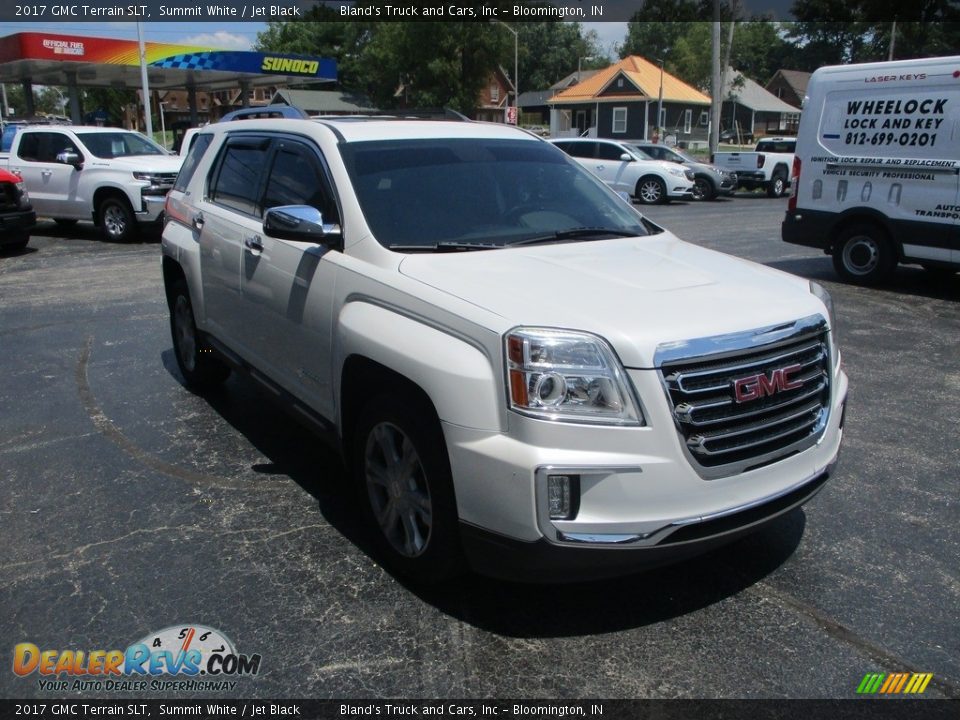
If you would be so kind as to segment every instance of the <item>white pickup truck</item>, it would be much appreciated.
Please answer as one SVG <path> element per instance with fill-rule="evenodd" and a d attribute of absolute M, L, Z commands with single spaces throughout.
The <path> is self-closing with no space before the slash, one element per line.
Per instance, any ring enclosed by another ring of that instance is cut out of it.
<path fill-rule="evenodd" d="M 736 173 L 739 186 L 749 190 L 765 188 L 769 197 L 778 198 L 783 196 L 790 184 L 790 178 L 796 144 L 796 137 L 768 137 L 760 140 L 753 152 L 718 152 L 713 154 L 711 162 L 724 170 Z"/>
<path fill-rule="evenodd" d="M 183 160 L 180 156 L 172 155 L 140 133 L 116 128 L 72 126 L 28 126 L 16 134 L 6 159 L 0 158 L 0 165 L 21 176 L 38 216 L 54 218 L 61 225 L 71 225 L 80 220 L 91 220 L 100 227 L 108 240 L 119 242 L 133 240 L 142 224 L 159 222 L 162 216 L 165 197 L 175 180 Z"/>

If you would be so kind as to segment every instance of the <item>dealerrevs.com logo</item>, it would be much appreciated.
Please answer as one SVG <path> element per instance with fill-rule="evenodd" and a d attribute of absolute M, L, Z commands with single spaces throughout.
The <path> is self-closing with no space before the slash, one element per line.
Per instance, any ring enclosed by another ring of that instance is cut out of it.
<path fill-rule="evenodd" d="M 101 691 L 173 691 L 232 690 L 237 686 L 236 676 L 254 676 L 259 672 L 261 659 L 259 654 L 245 655 L 237 652 L 233 643 L 220 631 L 198 625 L 170 626 L 147 636 L 123 650 L 70 650 L 42 649 L 30 642 L 19 643 L 14 647 L 13 672 L 20 677 L 28 677 L 36 673 L 40 690 Z"/>

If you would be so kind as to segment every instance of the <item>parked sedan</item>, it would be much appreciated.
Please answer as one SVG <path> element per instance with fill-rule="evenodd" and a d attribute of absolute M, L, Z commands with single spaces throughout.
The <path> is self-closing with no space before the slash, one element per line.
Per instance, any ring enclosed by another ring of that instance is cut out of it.
<path fill-rule="evenodd" d="M 693 171 L 679 167 L 674 163 L 654 160 L 632 145 L 608 139 L 556 139 L 550 141 L 575 159 L 617 191 L 627 192 L 642 204 L 652 204 L 665 203 L 672 199 L 688 199 L 693 197 L 694 181 L 695 177 Z"/>
<path fill-rule="evenodd" d="M 693 192 L 693 198 L 700 200 L 710 200 L 720 196 L 731 196 L 735 194 L 737 186 L 737 178 L 736 173 L 730 172 L 708 163 L 701 162 L 677 150 L 662 144 L 646 143 L 636 143 L 636 147 L 652 158 L 683 165 L 693 171 L 695 186 Z"/>

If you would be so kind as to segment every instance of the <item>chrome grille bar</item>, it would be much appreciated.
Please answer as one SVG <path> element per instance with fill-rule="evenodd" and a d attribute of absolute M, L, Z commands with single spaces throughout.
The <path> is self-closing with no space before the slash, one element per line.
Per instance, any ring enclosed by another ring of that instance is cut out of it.
<path fill-rule="evenodd" d="M 819 439 L 826 424 L 830 402 L 830 352 L 825 321 L 816 315 L 793 324 L 750 333 L 689 341 L 679 345 L 691 351 L 690 357 L 680 357 L 676 343 L 669 348 L 659 370 L 683 447 L 695 469 L 707 479 L 730 475 L 781 459 L 809 447 Z M 696 349 L 706 349 L 698 355 Z"/>

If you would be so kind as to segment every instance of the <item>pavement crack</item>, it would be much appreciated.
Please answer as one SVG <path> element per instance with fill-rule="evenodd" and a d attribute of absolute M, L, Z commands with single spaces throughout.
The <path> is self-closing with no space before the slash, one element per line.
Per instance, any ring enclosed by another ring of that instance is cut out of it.
<path fill-rule="evenodd" d="M 895 653 L 859 635 L 819 609 L 787 593 L 777 589 L 763 581 L 747 588 L 746 592 L 754 593 L 773 601 L 808 618 L 834 639 L 849 645 L 881 664 L 890 667 L 896 667 L 899 672 L 926 673 Z M 936 688 L 946 697 L 953 699 L 960 699 L 960 687 L 940 675 L 934 674 L 929 686 Z"/>
<path fill-rule="evenodd" d="M 129 456 L 148 468 L 168 476 L 183 480 L 191 483 L 233 488 L 240 486 L 245 490 L 270 490 L 272 486 L 248 482 L 238 479 L 199 473 L 165 462 L 142 448 L 126 436 L 102 410 L 89 384 L 88 368 L 93 340 L 93 336 L 89 336 L 79 355 L 75 373 L 75 378 L 80 398 L 90 420 L 101 434 L 110 440 Z"/>

